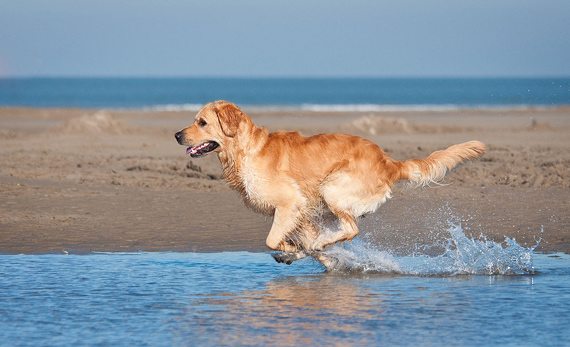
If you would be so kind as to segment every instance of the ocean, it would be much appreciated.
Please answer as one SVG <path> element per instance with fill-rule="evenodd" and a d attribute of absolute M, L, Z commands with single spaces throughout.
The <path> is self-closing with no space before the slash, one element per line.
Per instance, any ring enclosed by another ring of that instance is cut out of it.
<path fill-rule="evenodd" d="M 570 78 L 0 78 L 0 106 L 33 107 L 63 107 L 158 110 L 194 110 L 211 101 L 224 99 L 245 107 L 268 109 L 298 109 L 332 111 L 353 111 L 415 110 L 470 108 L 508 108 L 553 107 L 570 104 Z"/>

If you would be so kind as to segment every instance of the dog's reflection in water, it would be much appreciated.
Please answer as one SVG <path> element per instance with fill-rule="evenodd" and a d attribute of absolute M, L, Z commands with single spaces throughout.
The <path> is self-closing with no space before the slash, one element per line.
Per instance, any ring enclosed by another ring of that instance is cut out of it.
<path fill-rule="evenodd" d="M 289 278 L 267 283 L 263 289 L 231 293 L 224 293 L 202 296 L 181 320 L 189 324 L 187 333 L 191 335 L 209 336 L 215 339 L 214 343 L 229 343 L 239 341 L 239 345 L 290 345 L 331 343 L 335 345 L 339 341 L 324 341 L 335 336 L 359 336 L 360 341 L 365 343 L 370 336 L 363 334 L 363 325 L 382 319 L 382 295 L 374 294 L 367 289 L 349 284 L 348 278 L 344 284 L 343 275 L 327 275 L 312 277 Z M 319 341 L 314 340 L 315 336 L 320 336 Z M 318 330 L 327 330 L 324 334 Z"/>

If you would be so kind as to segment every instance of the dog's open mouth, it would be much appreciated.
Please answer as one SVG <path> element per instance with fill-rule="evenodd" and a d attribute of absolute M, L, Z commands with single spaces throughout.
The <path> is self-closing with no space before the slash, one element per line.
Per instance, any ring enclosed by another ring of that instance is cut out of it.
<path fill-rule="evenodd" d="M 186 150 L 186 154 L 190 154 L 190 156 L 194 158 L 202 156 L 214 150 L 218 147 L 219 147 L 219 144 L 215 142 L 206 142 L 202 144 L 194 147 L 190 147 Z"/>

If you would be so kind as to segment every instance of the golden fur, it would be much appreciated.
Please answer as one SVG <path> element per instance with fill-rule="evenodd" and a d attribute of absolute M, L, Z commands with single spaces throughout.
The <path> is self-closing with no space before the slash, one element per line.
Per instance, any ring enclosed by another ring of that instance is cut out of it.
<path fill-rule="evenodd" d="M 391 189 L 394 183 L 403 179 L 409 180 L 412 185 L 420 186 L 441 180 L 447 172 L 460 163 L 483 155 L 486 147 L 478 140 L 452 146 L 444 150 L 432 153 L 428 158 L 395 161 L 375 144 L 363 138 L 342 134 L 322 134 L 306 138 L 298 132 L 280 132 L 269 133 L 264 127 L 260 128 L 237 106 L 224 100 L 205 105 L 198 113 L 193 124 L 177 133 L 176 138 L 181 145 L 190 146 L 187 151 L 194 158 L 216 151 L 223 168 L 224 179 L 240 193 L 245 203 L 253 210 L 275 216 L 266 241 L 270 249 L 295 254 L 281 260 L 289 262 L 322 249 L 339 241 L 351 240 L 359 233 L 355 218 L 373 212 L 391 196 Z M 337 226 L 333 234 L 323 232 L 321 223 L 328 218 Z"/>

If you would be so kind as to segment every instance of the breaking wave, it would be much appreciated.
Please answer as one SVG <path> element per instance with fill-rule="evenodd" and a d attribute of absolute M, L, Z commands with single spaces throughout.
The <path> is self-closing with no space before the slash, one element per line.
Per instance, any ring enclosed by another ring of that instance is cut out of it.
<path fill-rule="evenodd" d="M 239 106 L 247 112 L 297 112 L 301 111 L 314 112 L 370 112 L 386 113 L 411 112 L 421 112 L 432 111 L 436 112 L 455 111 L 473 109 L 485 111 L 512 111 L 534 109 L 548 109 L 548 106 L 506 105 L 497 106 L 491 105 L 466 105 L 444 104 L 413 104 L 409 105 L 387 104 L 302 104 L 280 105 L 266 104 L 268 105 L 242 104 Z M 160 112 L 164 111 L 169 112 L 198 111 L 205 105 L 189 103 L 187 104 L 166 104 L 156 105 L 139 108 L 136 107 L 133 109 L 145 112 Z"/>

